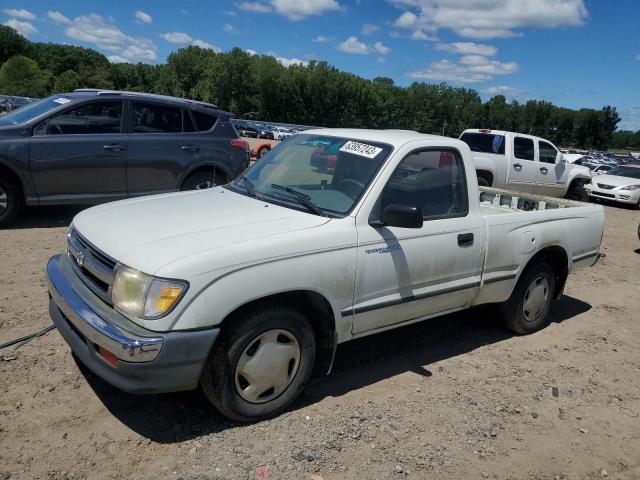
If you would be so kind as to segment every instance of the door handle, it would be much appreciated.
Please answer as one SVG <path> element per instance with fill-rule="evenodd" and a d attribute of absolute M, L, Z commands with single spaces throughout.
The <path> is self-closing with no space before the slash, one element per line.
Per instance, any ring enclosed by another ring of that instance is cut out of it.
<path fill-rule="evenodd" d="M 108 151 L 120 151 L 124 150 L 124 146 L 119 144 L 114 144 L 116 143 L 112 144 L 103 145 L 103 150 Z"/>
<path fill-rule="evenodd" d="M 185 151 L 194 152 L 199 150 L 199 146 L 197 145 L 182 145 L 181 148 L 181 150 Z"/>
<path fill-rule="evenodd" d="M 474 234 L 472 233 L 467 233 L 463 234 L 459 234 L 458 237 L 458 245 L 462 247 L 467 246 L 473 245 L 474 241 Z"/>
<path fill-rule="evenodd" d="M 518 170 L 518 171 L 522 169 L 522 165 L 518 163 L 514 163 L 516 164 L 513 164 L 514 169 Z"/>
<path fill-rule="evenodd" d="M 546 174 L 547 174 L 548 170 L 546 167 L 541 167 L 540 170 L 541 173 Z"/>

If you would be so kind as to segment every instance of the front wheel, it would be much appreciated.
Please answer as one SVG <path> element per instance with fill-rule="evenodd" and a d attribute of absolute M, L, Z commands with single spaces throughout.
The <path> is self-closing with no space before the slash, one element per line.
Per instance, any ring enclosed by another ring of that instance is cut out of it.
<path fill-rule="evenodd" d="M 8 178 L 0 176 L 0 227 L 9 225 L 16 215 L 21 205 L 21 200 L 19 190 L 14 182 Z"/>
<path fill-rule="evenodd" d="M 490 187 L 490 183 L 489 182 L 486 178 L 478 176 L 477 178 L 478 186 L 481 187 Z"/>
<path fill-rule="evenodd" d="M 225 331 L 217 342 L 204 366 L 200 382 L 205 395 L 220 412 L 231 419 L 239 421 L 253 421 L 273 416 L 287 407 L 299 396 L 310 377 L 314 366 L 316 348 L 314 332 L 307 318 L 295 309 L 285 305 L 277 305 L 248 311 L 245 315 L 230 319 L 233 324 Z"/>
<path fill-rule="evenodd" d="M 270 148 L 266 146 L 264 146 L 258 150 L 257 155 L 256 154 L 257 159 L 260 159 L 267 154 L 270 150 Z"/>
<path fill-rule="evenodd" d="M 548 263 L 540 262 L 529 267 L 522 275 L 508 300 L 498 307 L 502 322 L 507 328 L 518 334 L 525 334 L 532 333 L 547 326 L 549 322 L 548 314 L 553 298 L 555 287 L 555 276 L 552 268 Z"/>
<path fill-rule="evenodd" d="M 204 171 L 203 171 L 192 174 L 186 178 L 180 190 L 184 191 L 187 190 L 199 190 L 211 188 L 227 183 L 225 178 L 212 172 Z"/>

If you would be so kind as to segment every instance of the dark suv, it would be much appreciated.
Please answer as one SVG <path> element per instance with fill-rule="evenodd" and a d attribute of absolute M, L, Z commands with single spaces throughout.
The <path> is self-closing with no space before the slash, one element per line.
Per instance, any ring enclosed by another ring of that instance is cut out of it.
<path fill-rule="evenodd" d="M 84 89 L 43 99 L 0 117 L 0 226 L 10 223 L 21 205 L 92 204 L 141 195 L 212 187 L 232 180 L 249 165 L 249 145 L 240 139 L 231 121 L 232 114 L 219 110 L 215 105 L 171 97 L 131 92 Z"/>

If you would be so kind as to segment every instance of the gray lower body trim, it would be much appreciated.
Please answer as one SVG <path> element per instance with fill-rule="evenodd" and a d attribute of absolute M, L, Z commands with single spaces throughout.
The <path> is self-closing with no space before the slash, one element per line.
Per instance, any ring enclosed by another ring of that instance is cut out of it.
<path fill-rule="evenodd" d="M 595 257 L 599 254 L 598 253 L 596 250 L 596 252 L 588 253 L 580 255 L 573 257 L 572 261 L 573 263 Z"/>

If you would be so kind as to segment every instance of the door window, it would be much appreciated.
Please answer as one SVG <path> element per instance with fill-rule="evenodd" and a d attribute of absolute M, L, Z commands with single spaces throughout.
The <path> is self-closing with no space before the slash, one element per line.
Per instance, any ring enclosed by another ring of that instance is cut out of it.
<path fill-rule="evenodd" d="M 151 103 L 134 102 L 132 110 L 133 112 L 133 118 L 132 133 L 178 133 L 182 132 L 182 115 L 180 109 Z"/>
<path fill-rule="evenodd" d="M 539 155 L 540 161 L 546 163 L 555 164 L 556 159 L 558 151 L 552 145 L 548 143 L 543 141 L 539 141 Z"/>
<path fill-rule="evenodd" d="M 519 159 L 524 160 L 535 161 L 534 148 L 534 143 L 532 139 L 521 137 L 514 137 L 514 156 Z"/>
<path fill-rule="evenodd" d="M 93 102 L 80 105 L 59 114 L 38 125 L 34 130 L 34 135 L 54 135 L 77 134 L 112 134 L 121 132 L 123 101 L 103 101 L 101 102 Z"/>
<path fill-rule="evenodd" d="M 194 110 L 192 110 L 193 117 L 197 125 L 197 131 L 207 131 L 211 129 L 215 123 L 217 119 L 214 115 L 209 114 Z"/>
<path fill-rule="evenodd" d="M 461 216 L 465 216 L 468 211 L 468 201 L 464 168 L 460 155 L 456 152 L 448 150 L 425 150 L 410 154 L 397 167 L 382 193 L 380 213 L 389 205 L 396 204 L 415 206 L 419 206 L 425 219 Z"/>

